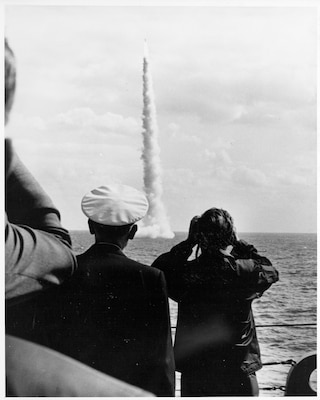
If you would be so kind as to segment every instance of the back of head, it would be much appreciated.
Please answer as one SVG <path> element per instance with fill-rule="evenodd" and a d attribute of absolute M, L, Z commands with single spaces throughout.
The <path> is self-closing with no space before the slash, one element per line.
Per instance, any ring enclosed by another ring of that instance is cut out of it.
<path fill-rule="evenodd" d="M 130 224 L 119 226 L 103 225 L 90 220 L 89 224 L 92 231 L 93 232 L 101 238 L 105 238 L 105 240 L 110 241 L 112 241 L 126 237 L 127 237 L 131 229 L 134 225 L 135 224 Z"/>
<path fill-rule="evenodd" d="M 15 58 L 13 52 L 9 46 L 7 39 L 5 39 L 5 121 L 8 121 L 10 111 L 13 103 L 16 84 L 16 71 Z"/>
<path fill-rule="evenodd" d="M 203 213 L 199 219 L 198 224 L 198 229 L 199 245 L 202 251 L 212 253 L 218 252 L 220 249 L 224 249 L 228 246 L 233 244 L 236 239 L 236 235 L 232 217 L 228 212 L 222 209 L 212 208 Z"/>

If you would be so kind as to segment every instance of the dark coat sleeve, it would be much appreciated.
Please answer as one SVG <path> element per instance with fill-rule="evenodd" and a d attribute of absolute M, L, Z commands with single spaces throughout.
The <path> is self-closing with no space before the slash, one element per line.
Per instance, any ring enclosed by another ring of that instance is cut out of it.
<path fill-rule="evenodd" d="M 260 297 L 271 285 L 279 280 L 279 273 L 268 258 L 260 255 L 255 247 L 242 240 L 237 243 L 232 252 L 234 258 L 231 261 L 234 265 L 240 280 L 243 282 L 243 287 L 246 287 L 247 296 L 252 297 L 250 298 Z"/>
<path fill-rule="evenodd" d="M 192 252 L 192 247 L 188 241 L 183 241 L 175 246 L 168 252 L 161 255 L 153 262 L 152 266 L 163 271 L 166 281 L 168 289 L 168 294 L 171 299 L 177 302 L 181 300 L 185 293 L 186 288 L 184 287 L 183 282 L 181 278 L 185 265 L 188 259 Z"/>
<path fill-rule="evenodd" d="M 252 259 L 241 259 L 235 261 L 237 273 L 242 287 L 244 288 L 243 291 L 246 295 L 245 297 L 253 299 L 256 298 L 261 297 L 262 295 L 271 285 L 279 280 L 279 276 L 278 272 L 271 263 L 267 263 L 263 261 Z"/>
<path fill-rule="evenodd" d="M 39 291 L 48 284 L 58 284 L 67 277 L 71 275 L 76 265 L 75 257 L 71 249 L 71 241 L 68 231 L 61 226 L 59 213 L 48 196 L 15 154 L 10 141 L 6 141 L 6 210 L 5 233 L 5 257 L 6 279 L 6 299 L 15 299 L 20 296 Z"/>

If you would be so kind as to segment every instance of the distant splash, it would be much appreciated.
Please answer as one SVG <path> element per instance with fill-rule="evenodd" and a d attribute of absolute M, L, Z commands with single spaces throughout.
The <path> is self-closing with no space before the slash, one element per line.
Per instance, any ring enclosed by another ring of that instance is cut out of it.
<path fill-rule="evenodd" d="M 142 236 L 154 238 L 160 237 L 165 238 L 173 238 L 174 234 L 170 226 L 162 199 L 163 190 L 162 183 L 162 171 L 160 157 L 160 149 L 158 141 L 158 129 L 156 111 L 154 96 L 152 79 L 150 70 L 147 44 L 145 40 L 144 47 L 143 72 L 143 111 L 142 115 L 143 127 L 142 133 L 143 137 L 143 147 L 141 159 L 143 160 L 144 182 L 144 190 L 149 202 L 149 209 L 147 214 L 139 226 L 138 236 Z"/>

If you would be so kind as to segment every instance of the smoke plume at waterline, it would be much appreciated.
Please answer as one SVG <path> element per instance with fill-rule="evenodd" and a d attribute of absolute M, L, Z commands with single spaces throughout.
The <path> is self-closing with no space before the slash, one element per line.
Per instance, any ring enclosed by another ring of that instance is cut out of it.
<path fill-rule="evenodd" d="M 158 128 L 153 85 L 149 62 L 148 49 L 145 41 L 144 51 L 143 68 L 143 108 L 142 119 L 143 127 L 142 131 L 143 139 L 143 146 L 141 158 L 143 162 L 143 173 L 144 189 L 149 202 L 149 209 L 139 228 L 139 236 L 148 236 L 154 238 L 158 237 L 171 238 L 175 236 L 171 229 L 164 205 L 162 201 L 163 188 L 161 163 L 160 154 L 160 149 L 158 139 Z"/>

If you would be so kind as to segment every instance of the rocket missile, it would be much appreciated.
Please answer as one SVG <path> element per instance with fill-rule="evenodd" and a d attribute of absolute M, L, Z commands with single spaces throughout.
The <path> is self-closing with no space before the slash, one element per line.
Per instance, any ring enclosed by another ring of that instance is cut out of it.
<path fill-rule="evenodd" d="M 148 59 L 149 55 L 148 47 L 147 42 L 146 38 L 145 40 L 144 38 L 144 59 Z"/>

